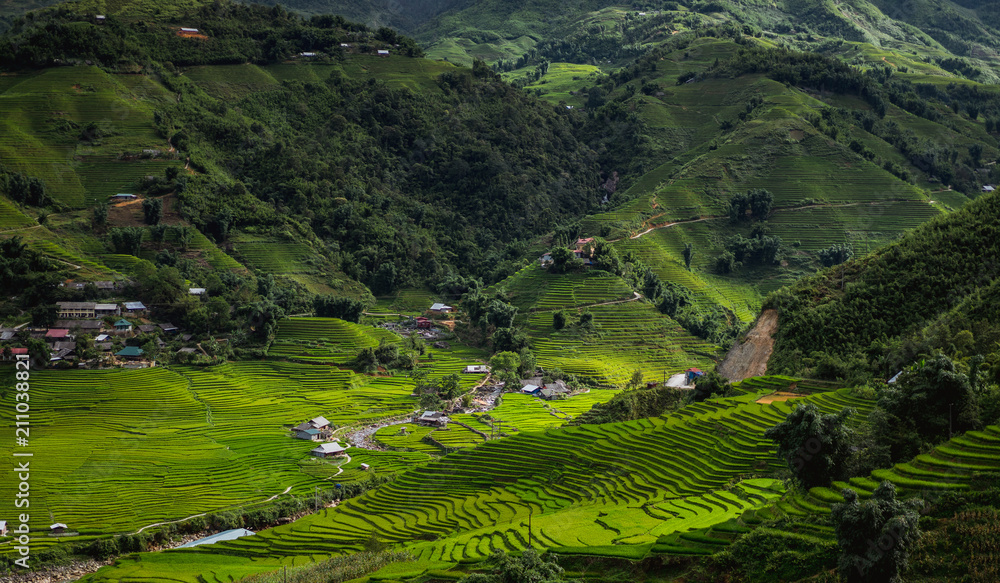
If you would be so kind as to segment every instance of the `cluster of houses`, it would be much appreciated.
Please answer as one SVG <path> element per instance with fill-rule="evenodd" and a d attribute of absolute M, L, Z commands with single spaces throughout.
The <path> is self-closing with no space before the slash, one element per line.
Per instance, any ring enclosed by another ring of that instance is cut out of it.
<path fill-rule="evenodd" d="M 183 341 L 191 340 L 191 334 L 180 334 L 179 328 L 170 323 L 134 323 L 135 321 L 146 322 L 147 308 L 141 301 L 111 302 L 86 302 L 64 301 L 56 303 L 56 321 L 49 328 L 0 328 L 0 341 L 9 346 L 19 340 L 26 333 L 29 337 L 44 340 L 49 348 L 50 362 L 54 363 L 78 357 L 76 340 L 80 336 L 93 337 L 94 347 L 103 357 L 104 364 L 118 365 L 127 368 L 142 368 L 155 366 L 155 362 L 149 360 L 143 349 L 137 346 L 123 346 L 118 342 L 119 350 L 115 350 L 115 341 L 141 334 L 157 334 L 156 342 L 161 349 L 167 345 L 162 337 L 176 336 Z M 113 290 L 117 284 L 110 282 L 95 282 L 95 286 L 100 290 Z M 10 356 L 28 353 L 26 348 L 10 346 Z M 85 283 L 71 283 L 70 285 L 82 289 Z M 192 347 L 187 352 L 196 352 Z"/>
<path fill-rule="evenodd" d="M 294 436 L 298 439 L 302 439 L 310 441 L 321 442 L 318 446 L 310 451 L 310 455 L 321 458 L 341 457 L 345 454 L 347 448 L 335 440 L 328 442 L 332 436 L 332 423 L 323 416 L 319 416 L 302 423 L 293 428 Z"/>

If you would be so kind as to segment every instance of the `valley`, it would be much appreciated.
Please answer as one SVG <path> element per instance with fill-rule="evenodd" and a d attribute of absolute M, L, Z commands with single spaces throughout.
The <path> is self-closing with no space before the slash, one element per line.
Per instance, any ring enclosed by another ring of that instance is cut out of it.
<path fill-rule="evenodd" d="M 994 16 L 983 2 L 669 2 L 353 2 L 296 0 L 286 5 L 190 0 L 165 3 L 0 1 L 0 349 L 4 362 L 0 423 L 15 427 L 15 366 L 30 366 L 31 446 L 6 439 L 0 469 L 13 470 L 16 451 L 31 450 L 31 564 L 40 569 L 88 560 L 111 561 L 82 581 L 494 581 L 502 558 L 528 560 L 534 548 L 567 570 L 551 580 L 710 581 L 845 581 L 849 542 L 843 526 L 857 508 L 883 501 L 918 533 L 899 543 L 908 581 L 953 581 L 964 563 L 976 565 L 969 581 L 989 581 L 1000 568 L 984 542 L 996 511 L 1000 434 L 1000 315 L 996 303 L 1000 111 Z M 774 430 L 808 410 L 823 448 L 789 452 Z M 0 568 L 22 573 L 14 532 L 0 534 Z M 813 482 L 801 469 L 830 456 L 822 481 Z M 221 533 L 234 539 L 183 549 L 176 544 Z M 4 479 L 0 499 L 14 500 L 19 483 Z"/>

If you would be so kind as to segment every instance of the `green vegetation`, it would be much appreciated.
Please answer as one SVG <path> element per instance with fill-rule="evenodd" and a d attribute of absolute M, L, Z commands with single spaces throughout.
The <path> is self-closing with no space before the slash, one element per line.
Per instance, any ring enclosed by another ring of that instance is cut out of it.
<path fill-rule="evenodd" d="M 40 537 L 44 561 L 79 553 L 104 559 L 165 544 L 172 526 L 140 537 L 138 527 L 195 516 L 176 528 L 270 527 L 310 496 L 342 503 L 251 537 L 202 549 L 130 555 L 87 580 L 275 580 L 283 566 L 297 579 L 456 580 L 484 581 L 534 569 L 555 580 L 559 570 L 528 547 L 549 551 L 589 578 L 628 564 L 628 578 L 831 580 L 838 561 L 847 580 L 887 580 L 905 569 L 919 580 L 958 578 L 950 557 L 986 582 L 998 572 L 981 553 L 995 528 L 1000 367 L 995 195 L 986 186 L 1000 182 L 1000 105 L 995 12 L 984 2 L 759 3 L 755 0 L 587 2 L 335 2 L 333 6 L 371 25 L 319 14 L 329 7 L 317 0 L 293 0 L 291 8 L 193 0 L 162 3 L 79 0 L 13 17 L 38 1 L 0 2 L 0 159 L 0 260 L 5 324 L 53 325 L 56 301 L 139 299 L 151 306 L 150 321 L 175 323 L 194 335 L 180 354 L 181 341 L 156 332 L 127 339 L 158 362 L 151 370 L 33 370 L 32 406 L 52 413 L 31 431 L 39 468 L 33 482 L 33 527 L 61 520 L 82 534 L 71 539 Z M 825 382 L 775 375 L 730 384 L 711 369 L 764 306 L 780 311 L 770 372 L 821 377 Z M 336 437 L 377 448 L 350 447 L 342 460 L 314 458 L 288 428 L 322 413 L 333 422 Z M 513 388 L 487 413 L 467 413 L 485 376 L 460 373 L 472 362 L 491 362 L 492 376 Z M 545 382 L 562 378 L 577 394 L 549 401 L 516 392 L 517 380 L 540 369 Z M 707 370 L 692 393 L 642 386 L 694 366 Z M 50 346 L 24 329 L 13 336 L 40 369 L 50 360 Z M 448 429 L 417 426 L 407 420 L 417 411 L 451 409 Z M 55 285 L 68 279 L 119 281 L 120 294 Z M 433 333 L 398 336 L 419 315 L 432 315 Z M 898 539 L 889 552 L 874 553 L 865 542 L 888 535 Z M 925 497 L 920 541 L 909 498 Z M 386 23 L 413 30 L 432 59 Z M 455 314 L 426 313 L 435 301 L 457 306 Z M 93 342 L 79 337 L 79 357 L 94 355 Z M 109 204 L 117 192 L 138 198 Z"/>

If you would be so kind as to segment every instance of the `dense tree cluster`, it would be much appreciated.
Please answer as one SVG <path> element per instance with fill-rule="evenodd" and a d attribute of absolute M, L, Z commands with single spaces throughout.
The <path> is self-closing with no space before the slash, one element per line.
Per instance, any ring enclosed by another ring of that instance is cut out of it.
<path fill-rule="evenodd" d="M 48 66 L 62 62 L 89 61 L 108 67 L 131 70 L 150 62 L 168 62 L 177 66 L 274 62 L 305 52 L 317 52 L 336 57 L 342 54 L 341 42 L 361 43 L 369 50 L 397 45 L 394 50 L 414 57 L 423 54 L 413 41 L 387 28 L 375 30 L 348 22 L 340 16 L 316 16 L 306 19 L 277 5 L 272 7 L 240 4 L 221 0 L 210 5 L 205 4 L 172 21 L 124 19 L 110 12 L 102 24 L 94 23 L 92 14 L 81 12 L 72 4 L 65 4 L 31 13 L 15 21 L 8 32 L 11 42 L 0 44 L 0 67 L 15 68 Z M 197 28 L 204 38 L 183 38 L 176 33 L 179 27 Z"/>
<path fill-rule="evenodd" d="M 836 415 L 824 414 L 813 404 L 796 407 L 783 422 L 765 431 L 765 438 L 775 441 L 778 446 L 778 455 L 785 460 L 795 478 L 806 488 L 829 485 L 831 481 L 843 477 L 851 451 L 852 432 L 846 425 L 847 418 L 855 412 L 850 409 L 844 409 Z"/>
<path fill-rule="evenodd" d="M 287 83 L 278 90 L 250 94 L 238 103 L 239 111 L 206 95 L 183 78 L 168 76 L 164 84 L 183 96 L 182 102 L 163 111 L 158 118 L 162 129 L 180 147 L 192 153 L 192 164 L 223 167 L 239 181 L 229 186 L 200 177 L 189 182 L 181 196 L 188 218 L 216 240 L 223 240 L 231 229 L 253 226 L 278 227 L 288 215 L 298 218 L 317 236 L 332 243 L 332 257 L 348 276 L 368 284 L 375 293 L 388 293 L 400 286 L 438 282 L 453 276 L 496 281 L 519 268 L 525 240 L 536 235 L 536 224 L 552 225 L 597 209 L 599 171 L 592 151 L 574 136 L 581 123 L 571 112 L 543 105 L 496 79 L 490 71 L 458 69 L 441 75 L 438 89 L 417 94 L 405 89 L 394 89 L 374 79 L 350 79 L 335 71 L 324 83 Z M 317 134 L 337 139 L 314 139 Z"/>
<path fill-rule="evenodd" d="M 15 202 L 38 207 L 46 206 L 50 202 L 50 198 L 46 191 L 43 181 L 34 177 L 30 177 L 18 172 L 9 171 L 0 163 L 0 191 Z"/>

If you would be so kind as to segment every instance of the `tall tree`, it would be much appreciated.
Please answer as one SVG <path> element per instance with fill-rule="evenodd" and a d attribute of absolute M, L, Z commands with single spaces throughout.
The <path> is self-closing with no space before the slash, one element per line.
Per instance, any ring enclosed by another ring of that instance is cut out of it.
<path fill-rule="evenodd" d="M 846 408 L 836 415 L 824 414 L 813 404 L 796 407 L 783 422 L 767 430 L 764 436 L 778 443 L 778 455 L 785 460 L 797 480 L 806 488 L 827 485 L 843 471 L 850 454 L 851 431 L 846 425 L 846 420 L 853 413 L 852 409 Z"/>
<path fill-rule="evenodd" d="M 162 218 L 163 214 L 163 203 L 161 199 L 147 199 L 143 200 L 142 207 L 145 223 L 149 225 L 158 225 Z"/>
<path fill-rule="evenodd" d="M 841 576 L 848 583 L 898 583 L 902 581 L 900 574 L 906 570 L 909 555 L 920 536 L 917 509 L 923 503 L 919 499 L 906 502 L 897 500 L 895 488 L 891 482 L 884 481 L 875 490 L 870 499 L 861 503 L 855 491 L 848 489 L 843 489 L 844 503 L 834 505 L 832 515 L 841 552 L 837 565 Z"/>

